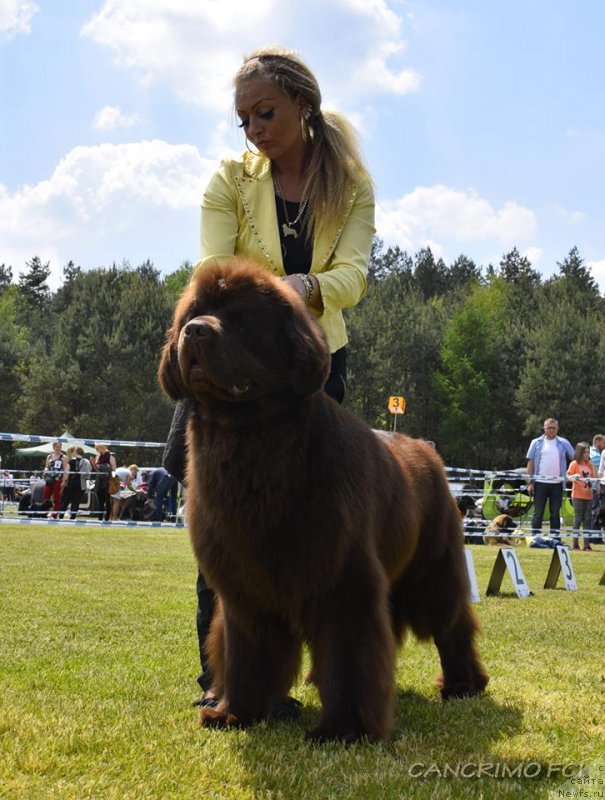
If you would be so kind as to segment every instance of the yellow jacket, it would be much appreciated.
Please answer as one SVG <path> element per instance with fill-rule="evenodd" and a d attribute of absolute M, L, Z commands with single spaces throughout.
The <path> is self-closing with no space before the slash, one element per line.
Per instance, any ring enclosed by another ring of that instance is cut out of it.
<path fill-rule="evenodd" d="M 196 266 L 196 270 L 212 259 L 230 258 L 234 255 L 250 258 L 279 276 L 285 275 L 282 257 L 270 160 L 263 156 L 244 153 L 240 160 L 224 160 L 210 181 L 202 198 L 201 241 L 201 259 Z M 347 338 L 342 309 L 356 305 L 365 293 L 367 286 L 366 278 L 374 227 L 374 198 L 371 186 L 366 183 L 351 186 L 344 216 L 335 230 L 314 237 L 311 272 L 316 276 L 320 286 L 324 309 L 318 319 L 325 332 L 332 353 L 346 344 Z"/>

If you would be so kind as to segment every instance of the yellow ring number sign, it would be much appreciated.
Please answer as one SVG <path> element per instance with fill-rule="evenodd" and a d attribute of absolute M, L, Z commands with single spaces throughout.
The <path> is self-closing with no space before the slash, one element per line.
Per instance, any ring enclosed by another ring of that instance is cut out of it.
<path fill-rule="evenodd" d="M 389 399 L 388 409 L 391 414 L 405 414 L 405 410 L 406 404 L 405 398 L 400 396 L 390 396 Z"/>

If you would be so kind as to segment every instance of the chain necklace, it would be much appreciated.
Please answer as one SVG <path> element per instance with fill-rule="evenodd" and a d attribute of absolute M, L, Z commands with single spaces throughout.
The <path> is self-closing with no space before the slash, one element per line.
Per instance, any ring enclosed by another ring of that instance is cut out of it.
<path fill-rule="evenodd" d="M 286 204 L 281 186 L 278 178 L 276 174 L 272 175 L 276 191 L 282 202 L 284 214 L 286 222 L 282 224 L 283 237 L 293 236 L 296 240 L 300 234 L 292 227 L 299 223 L 306 208 L 307 200 L 306 200 L 300 204 L 299 212 L 294 220 L 289 221 Z"/>

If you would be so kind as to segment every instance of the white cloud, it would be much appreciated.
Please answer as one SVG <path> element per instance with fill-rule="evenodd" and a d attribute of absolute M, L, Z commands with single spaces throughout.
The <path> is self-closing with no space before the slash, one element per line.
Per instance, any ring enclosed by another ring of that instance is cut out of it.
<path fill-rule="evenodd" d="M 406 94 L 418 90 L 422 80 L 421 74 L 414 69 L 408 68 L 395 72 L 388 66 L 388 60 L 402 50 L 402 46 L 392 42 L 386 42 L 376 48 L 374 52 L 366 56 L 363 62 L 355 71 L 353 78 L 353 82 L 370 90 L 396 94 Z"/>
<path fill-rule="evenodd" d="M 309 0 L 302 6 L 298 0 L 264 0 L 251 4 L 245 0 L 209 0 L 195 5 L 188 0 L 107 0 L 102 8 L 82 27 L 82 33 L 112 52 L 116 63 L 127 69 L 134 70 L 144 83 L 161 82 L 171 87 L 182 100 L 215 112 L 224 113 L 231 107 L 232 77 L 240 66 L 243 53 L 267 43 L 267 30 L 271 31 L 271 38 L 296 49 L 299 41 L 304 56 L 304 45 L 313 35 L 321 63 L 313 65 L 325 95 L 340 105 L 351 96 L 386 92 L 400 94 L 418 88 L 420 77 L 415 71 L 404 67 L 398 60 L 405 47 L 401 34 L 402 20 L 381 0 Z M 339 38 L 334 32 L 347 28 L 347 38 Z"/>
<path fill-rule="evenodd" d="M 471 190 L 462 191 L 442 185 L 429 187 L 418 187 L 398 200 L 380 202 L 377 206 L 376 217 L 378 234 L 388 243 L 399 244 L 403 249 L 414 250 L 432 244 L 455 255 L 462 246 L 468 247 L 471 251 L 474 244 L 485 243 L 505 249 L 519 244 L 534 234 L 537 228 L 537 219 L 533 211 L 508 200 L 500 209 L 495 209 L 488 201 Z"/>
<path fill-rule="evenodd" d="M 605 258 L 597 261 L 588 261 L 587 265 L 600 288 L 601 292 L 605 292 Z"/>
<path fill-rule="evenodd" d="M 523 251 L 522 255 L 528 259 L 533 266 L 539 263 L 541 259 L 543 254 L 543 249 L 536 247 L 530 247 Z"/>
<path fill-rule="evenodd" d="M 137 113 L 129 115 L 124 115 L 119 107 L 109 106 L 105 106 L 96 114 L 93 123 L 93 129 L 101 131 L 111 132 L 119 129 L 130 128 L 139 124 L 143 121 L 142 117 Z"/>
<path fill-rule="evenodd" d="M 39 10 L 38 6 L 30 0 L 0 0 L 0 38 L 10 40 L 20 34 L 29 34 L 31 30 L 31 19 Z"/>
<path fill-rule="evenodd" d="M 384 28 L 390 31 L 392 35 L 399 36 L 401 27 L 401 20 L 388 6 L 384 0 L 342 0 L 342 4 L 349 7 L 355 12 L 378 20 Z"/>
<path fill-rule="evenodd" d="M 273 4 L 272 0 L 261 0 L 251 5 L 243 0 L 209 1 L 193 5 L 187 0 L 108 0 L 101 9 L 82 29 L 82 33 L 113 52 L 116 62 L 122 67 L 135 70 L 144 82 L 162 81 L 171 85 L 182 99 L 207 109 L 224 112 L 231 103 L 231 79 L 241 61 L 240 47 L 245 39 L 240 29 L 254 30 L 258 20 L 266 16 Z M 246 26 L 239 26 L 236 21 L 246 19 Z"/>
<path fill-rule="evenodd" d="M 63 265 L 71 259 L 85 267 L 96 266 L 125 258 L 138 263 L 150 257 L 160 269 L 166 263 L 175 269 L 184 258 L 198 258 L 199 203 L 202 191 L 217 162 L 202 158 L 196 147 L 189 145 L 172 145 L 160 140 L 129 144 L 103 144 L 97 147 L 76 147 L 61 160 L 50 177 L 33 186 L 24 186 L 12 193 L 0 183 L 0 239 L 3 243 L 1 259 L 17 271 L 36 253 L 45 261 L 51 259 L 56 285 Z"/>
<path fill-rule="evenodd" d="M 585 220 L 586 216 L 585 212 L 578 210 L 569 210 L 557 203 L 553 203 L 548 207 L 567 224 L 575 225 Z"/>

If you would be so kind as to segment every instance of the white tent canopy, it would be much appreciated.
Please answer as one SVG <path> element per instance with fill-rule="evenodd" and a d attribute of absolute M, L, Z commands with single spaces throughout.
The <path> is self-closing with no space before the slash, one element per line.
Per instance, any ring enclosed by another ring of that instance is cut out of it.
<path fill-rule="evenodd" d="M 53 451 L 52 442 L 48 442 L 35 445 L 31 447 L 16 448 L 15 453 L 19 456 L 46 457 Z M 69 446 L 82 447 L 84 451 L 87 455 L 97 455 L 96 450 L 92 447 L 79 440 L 74 438 L 70 432 L 66 431 L 58 438 L 70 440 L 67 442 L 62 442 L 62 449 L 64 453 Z"/>

